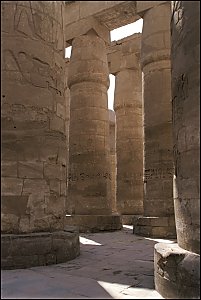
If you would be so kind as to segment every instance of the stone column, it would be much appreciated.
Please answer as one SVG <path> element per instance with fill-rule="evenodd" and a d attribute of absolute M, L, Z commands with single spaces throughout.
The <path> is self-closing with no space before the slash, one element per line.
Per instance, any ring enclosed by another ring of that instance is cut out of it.
<path fill-rule="evenodd" d="M 67 224 L 74 224 L 79 225 L 80 231 L 86 231 L 113 230 L 121 228 L 120 220 L 120 216 L 112 216 L 110 159 L 109 134 L 109 120 L 107 104 L 107 91 L 109 83 L 109 77 L 105 41 L 96 34 L 95 30 L 91 29 L 85 34 L 74 38 L 72 44 L 72 54 L 70 60 L 68 79 L 68 83 L 70 90 L 71 103 L 70 110 L 69 170 L 69 200 L 73 208 L 72 215 L 66 219 Z"/>
<path fill-rule="evenodd" d="M 69 61 L 70 61 L 69 58 L 66 58 L 65 61 L 65 90 L 64 92 L 66 101 L 65 120 L 66 138 L 67 147 L 68 147 L 66 155 L 66 159 L 67 163 L 66 170 L 67 176 L 66 181 L 67 179 L 66 186 L 66 192 L 67 196 L 66 198 L 65 213 L 69 214 L 71 211 L 72 210 L 70 204 L 68 197 L 68 183 L 69 165 L 69 133 L 70 115 L 70 89 L 69 89 L 67 81 L 68 81 L 68 77 Z"/>
<path fill-rule="evenodd" d="M 164 298 L 200 299 L 200 208 L 199 210 L 200 202 L 200 174 L 200 141 L 199 137 L 200 133 L 200 46 L 200 38 L 199 34 L 200 26 L 200 3 L 197 1 L 172 1 L 171 37 L 172 89 L 173 131 L 175 173 L 174 178 L 174 200 L 176 224 L 177 238 L 178 244 L 164 244 L 160 243 L 155 246 L 155 280 L 156 288 Z"/>
<path fill-rule="evenodd" d="M 132 65 L 127 64 L 122 66 L 116 74 L 114 107 L 116 115 L 116 141 L 117 163 L 117 210 L 122 216 L 122 222 L 125 224 L 132 224 L 133 215 L 141 215 L 143 212 L 143 141 L 142 118 L 142 105 L 141 82 L 142 75 L 140 70 L 139 61 L 134 53 L 129 55 L 130 61 L 132 55 Z"/>
<path fill-rule="evenodd" d="M 79 238 L 78 233 L 72 233 L 64 231 L 64 222 L 66 195 L 66 156 L 68 146 L 66 140 L 65 117 L 66 104 L 64 94 L 65 85 L 64 76 L 64 35 L 63 28 L 64 2 L 46 2 L 4 1 L 2 5 L 2 225 L 2 268 L 19 268 L 63 262 L 76 257 L 79 253 Z"/>
<path fill-rule="evenodd" d="M 109 110 L 109 129 L 110 147 L 110 155 L 111 173 L 111 193 L 112 209 L 112 213 L 117 213 L 116 204 L 116 172 L 117 168 L 116 163 L 116 118 L 115 113 L 113 110 Z"/>
<path fill-rule="evenodd" d="M 141 54 L 141 63 L 143 74 L 143 94 L 144 116 L 144 216 L 139 218 L 134 221 L 134 233 L 145 236 L 160 237 L 175 237 L 176 233 L 175 229 L 173 195 L 173 153 L 172 136 L 171 91 L 170 50 L 170 3 L 167 2 L 156 6 L 143 12 L 143 24 Z"/>

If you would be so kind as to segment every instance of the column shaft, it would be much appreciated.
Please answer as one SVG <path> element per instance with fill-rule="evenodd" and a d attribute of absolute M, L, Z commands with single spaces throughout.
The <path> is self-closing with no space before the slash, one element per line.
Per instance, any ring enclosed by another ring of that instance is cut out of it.
<path fill-rule="evenodd" d="M 199 111 L 200 107 L 200 58 L 199 53 L 200 49 L 199 30 L 199 12 L 200 8 L 199 2 L 193 2 L 193 7 L 190 2 L 174 1 L 173 10 L 173 16 L 171 25 L 172 31 L 172 94 L 173 116 L 174 159 L 175 167 L 175 183 L 174 198 L 176 222 L 178 245 L 185 249 L 196 253 L 200 253 L 200 184 L 200 137 L 200 115 Z"/>
<path fill-rule="evenodd" d="M 143 213 L 143 141 L 142 118 L 142 105 L 141 82 L 141 74 L 140 70 L 130 69 L 124 69 L 116 74 L 114 107 L 116 114 L 116 141 L 117 163 L 117 194 L 116 199 L 118 212 L 124 215 L 136 215 Z"/>
<path fill-rule="evenodd" d="M 70 90 L 68 86 L 68 74 L 69 62 L 69 58 L 68 58 L 66 59 L 65 60 L 65 90 L 66 108 L 65 117 L 66 139 L 67 145 L 68 147 L 66 155 L 67 166 L 66 169 L 67 176 L 66 189 L 66 194 L 67 194 L 65 206 L 65 212 L 68 214 L 72 212 L 72 210 L 69 199 L 68 198 L 68 183 L 69 165 L 69 134 L 70 116 Z"/>
<path fill-rule="evenodd" d="M 3 6 L 3 43 L 2 102 L 2 178 L 2 194 L 3 214 L 2 231 L 8 233 L 45 231 L 63 229 L 66 188 L 66 155 L 67 149 L 65 129 L 65 118 L 66 104 L 64 96 L 65 83 L 64 78 L 64 38 L 62 30 L 63 17 L 61 13 L 61 2 L 56 5 L 49 3 L 45 4 L 42 2 L 34 3 L 31 8 L 29 2 L 22 2 L 6 2 Z M 47 8 L 47 19 L 42 20 L 35 26 L 37 14 L 43 16 Z"/>
<path fill-rule="evenodd" d="M 95 216 L 111 216 L 112 212 L 111 191 L 110 144 L 109 143 L 109 118 L 107 104 L 107 91 L 109 83 L 109 76 L 105 42 L 92 30 L 85 35 L 75 38 L 72 43 L 72 53 L 69 68 L 68 82 L 70 90 L 71 103 L 70 110 L 69 171 L 69 199 L 74 217 L 75 223 L 78 222 L 80 226 L 80 230 L 98 230 L 95 224 L 99 222 Z M 72 221 L 67 217 L 68 224 Z M 84 221 L 86 228 L 82 227 Z M 104 224 L 99 226 L 104 229 Z"/>
<path fill-rule="evenodd" d="M 143 19 L 142 44 L 141 47 L 141 62 L 143 74 L 143 94 L 144 116 L 144 216 L 141 220 L 137 221 L 137 227 L 135 233 L 151 236 L 160 237 L 172 237 L 176 236 L 175 227 L 173 197 L 173 155 L 172 132 L 171 84 L 170 53 L 170 3 L 165 3 L 154 7 L 145 12 Z"/>
<path fill-rule="evenodd" d="M 145 14 L 143 26 L 141 55 L 143 72 L 144 100 L 144 179 L 145 183 L 144 206 L 144 212 L 145 216 L 167 216 L 172 215 L 174 211 L 173 204 L 173 168 L 172 145 L 172 125 L 171 102 L 171 83 L 170 60 L 170 5 L 164 4 L 150 10 Z"/>
<path fill-rule="evenodd" d="M 200 88 L 200 26 L 200 2 L 196 1 L 172 1 L 171 38 L 172 89 L 173 132 L 175 174 L 174 177 L 174 200 L 177 237 L 178 243 L 171 244 L 163 243 L 156 244 L 154 256 L 155 286 L 157 291 L 166 299 L 200 299 L 200 224 L 200 211 L 199 207 L 200 203 L 199 178 L 200 143 L 199 138 L 200 128 L 199 124 Z"/>
<path fill-rule="evenodd" d="M 116 207 L 116 173 L 117 169 L 116 160 L 116 119 L 115 112 L 111 110 L 109 110 L 109 119 L 110 125 L 109 129 L 110 133 L 110 156 L 111 174 L 111 194 L 112 208 L 112 212 L 115 213 L 117 212 Z"/>
<path fill-rule="evenodd" d="M 69 198 L 74 204 L 74 214 L 107 214 L 111 213 L 111 206 L 110 189 L 111 177 L 109 165 L 109 122 L 107 104 L 108 72 L 106 52 L 106 47 L 104 41 L 96 35 L 84 35 L 73 40 L 72 53 L 69 68 L 69 76 L 68 80 L 70 89 L 71 100 L 70 117 L 70 148 L 69 157 L 70 161 L 69 184 Z"/>
<path fill-rule="evenodd" d="M 64 24 L 64 2 L 24 1 L 3 1 L 2 6 L 2 117 L 2 233 L 2 268 L 23 268 L 40 265 L 44 265 L 63 262 L 76 257 L 79 253 L 79 238 L 78 233 L 65 233 L 64 228 L 64 222 L 66 195 L 66 182 L 67 154 L 68 148 L 66 136 L 66 109 L 67 105 L 64 93 L 65 89 L 64 36 L 63 28 Z"/>

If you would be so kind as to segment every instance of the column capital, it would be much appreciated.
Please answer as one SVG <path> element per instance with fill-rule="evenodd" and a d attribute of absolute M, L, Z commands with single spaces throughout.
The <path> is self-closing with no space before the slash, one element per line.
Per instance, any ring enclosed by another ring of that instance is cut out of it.
<path fill-rule="evenodd" d="M 142 33 L 141 56 L 141 68 L 148 64 L 153 63 L 160 61 L 165 61 L 170 60 L 170 21 L 171 17 L 170 2 L 164 2 L 160 5 L 156 5 L 150 9 L 147 10 L 144 16 L 143 29 Z"/>
<path fill-rule="evenodd" d="M 169 61 L 170 64 L 170 50 L 164 49 L 162 50 L 160 50 L 156 52 L 154 52 L 144 56 L 142 54 L 140 62 L 141 69 L 142 69 L 147 65 L 151 63 L 157 62 L 160 61 Z"/>
<path fill-rule="evenodd" d="M 104 40 L 99 37 L 92 28 L 88 33 L 77 37 L 73 39 L 72 46 L 72 54 L 70 59 L 69 70 L 68 85 L 70 89 L 72 85 L 79 83 L 88 82 L 99 84 L 98 83 L 108 89 L 109 87 L 109 73 L 107 59 L 106 46 Z"/>
<path fill-rule="evenodd" d="M 109 44 L 110 42 L 110 32 L 108 28 L 102 24 L 94 17 L 87 17 L 89 18 L 82 19 L 74 23 L 73 23 L 66 25 L 65 30 L 65 39 L 67 46 L 73 45 L 72 44 L 72 42 L 74 38 L 81 36 L 88 33 L 90 30 L 94 30 L 98 36 L 104 40 L 106 44 Z"/>

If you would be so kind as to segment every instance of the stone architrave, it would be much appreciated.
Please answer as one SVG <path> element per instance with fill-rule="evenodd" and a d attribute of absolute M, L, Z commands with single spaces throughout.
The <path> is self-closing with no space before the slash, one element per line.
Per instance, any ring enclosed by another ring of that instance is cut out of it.
<path fill-rule="evenodd" d="M 75 37 L 72 42 L 72 54 L 70 60 L 68 78 L 68 84 L 70 91 L 71 102 L 70 109 L 69 169 L 68 196 L 72 210 L 72 215 L 66 217 L 66 223 L 69 224 L 79 225 L 80 231 L 86 231 L 115 230 L 121 228 L 120 219 L 118 215 L 112 216 L 111 185 L 110 151 L 109 142 L 109 120 L 107 104 L 107 91 L 109 84 L 109 78 L 106 47 L 105 42 L 93 28 L 84 35 Z"/>
<path fill-rule="evenodd" d="M 154 263 L 155 265 L 155 283 L 156 289 L 164 298 L 185 299 L 200 299 L 200 191 L 200 168 L 199 164 L 200 156 L 200 123 L 200 47 L 200 1 L 172 1 L 171 38 L 172 89 L 173 131 L 174 157 L 175 170 L 174 179 L 174 202 L 177 237 L 177 243 L 173 244 L 166 244 L 160 243 L 155 245 Z"/>
<path fill-rule="evenodd" d="M 144 128 L 144 216 L 135 219 L 133 230 L 135 234 L 154 237 L 170 237 L 174 238 L 176 236 L 173 197 L 173 153 L 172 130 L 171 86 L 170 44 L 170 3 L 166 2 L 147 10 L 142 13 L 143 19 L 142 44 L 141 47 L 141 64 L 143 75 L 143 84 Z"/>
<path fill-rule="evenodd" d="M 79 253 L 79 237 L 77 232 L 66 232 L 64 225 L 65 216 L 67 155 L 68 147 L 66 137 L 66 100 L 64 94 L 65 87 L 64 38 L 63 28 L 64 24 L 64 1 L 52 2 L 38 1 L 34 2 L 18 1 L 4 1 L 2 5 L 2 221 L 1 225 L 2 235 L 2 268 L 19 268 L 63 262 L 76 257 Z"/>

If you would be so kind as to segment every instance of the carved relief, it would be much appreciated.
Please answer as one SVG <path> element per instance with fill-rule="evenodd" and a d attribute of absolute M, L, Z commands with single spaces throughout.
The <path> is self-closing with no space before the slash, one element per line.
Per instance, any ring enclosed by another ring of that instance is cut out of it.
<path fill-rule="evenodd" d="M 4 32 L 10 32 L 12 27 L 16 33 L 17 32 L 25 37 L 33 39 L 39 39 L 44 42 L 48 43 L 56 50 L 64 50 L 63 28 L 62 27 L 63 17 L 61 13 L 61 9 L 57 11 L 55 15 L 59 18 L 54 19 L 51 15 L 47 14 L 52 12 L 52 5 L 50 1 L 47 5 L 51 6 L 48 12 L 46 11 L 47 3 L 45 6 L 41 1 L 37 1 L 37 5 L 35 1 L 28 1 L 23 3 L 21 1 L 17 2 L 14 10 L 13 15 L 10 15 L 10 5 L 3 4 L 3 14 L 4 22 L 6 26 L 4 26 Z M 53 13 L 56 8 L 55 6 Z M 7 17 L 9 14 L 9 18 Z M 13 26 L 10 25 L 13 24 Z"/>
<path fill-rule="evenodd" d="M 3 70 L 8 71 L 16 71 L 20 73 L 25 81 L 26 82 L 36 87 L 44 88 L 48 88 L 50 91 L 55 90 L 53 91 L 60 95 L 63 95 L 64 84 L 61 79 L 64 71 L 63 66 L 59 66 L 55 63 L 52 69 L 49 64 L 45 61 L 37 57 L 33 56 L 21 51 L 17 53 L 9 49 L 5 49 L 3 52 Z"/>
<path fill-rule="evenodd" d="M 74 173 L 69 173 L 69 174 L 68 178 L 69 182 L 78 181 L 82 181 L 94 179 L 98 179 L 103 178 L 111 180 L 111 174 L 109 173 L 101 173 L 91 174 L 87 174 L 83 172 L 83 173 L 78 174 Z"/>
<path fill-rule="evenodd" d="M 174 170 L 173 168 L 169 167 L 165 168 L 157 168 L 145 169 L 145 171 L 144 178 L 146 182 L 146 180 L 157 179 L 164 179 L 173 178 Z"/>

